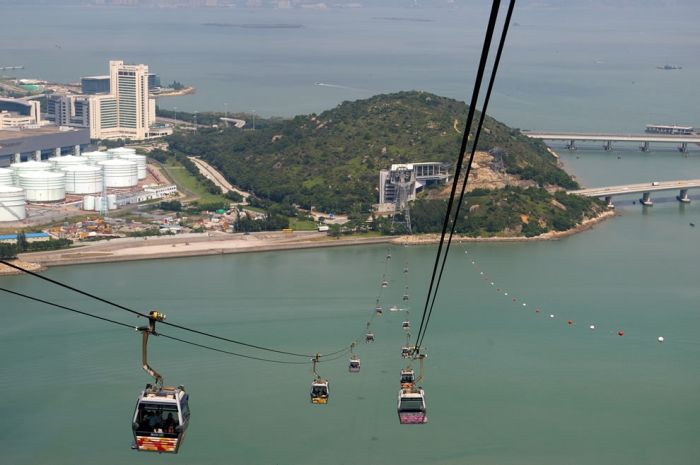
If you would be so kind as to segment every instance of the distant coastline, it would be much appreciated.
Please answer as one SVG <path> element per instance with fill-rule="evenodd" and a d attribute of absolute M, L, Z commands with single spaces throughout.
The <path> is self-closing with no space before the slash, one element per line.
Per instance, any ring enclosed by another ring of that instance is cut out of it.
<path fill-rule="evenodd" d="M 34 270 L 41 270 L 54 266 L 106 263 L 139 260 L 155 260 L 159 259 L 260 252 L 309 249 L 314 248 L 384 244 L 407 245 L 425 245 L 434 244 L 439 241 L 439 234 L 423 234 L 407 236 L 382 236 L 362 237 L 350 236 L 334 239 L 323 233 L 313 231 L 296 233 L 274 232 L 255 233 L 250 235 L 221 233 L 215 235 L 193 234 L 144 239 L 140 238 L 119 239 L 101 242 L 65 250 L 20 254 L 21 266 Z M 602 221 L 615 216 L 614 211 L 604 211 L 600 215 L 586 220 L 571 229 L 564 231 L 549 232 L 535 237 L 510 236 L 496 237 L 478 237 L 456 236 L 453 242 L 525 242 L 557 240 L 590 229 Z M 17 274 L 13 269 L 0 269 L 0 275 Z"/>
<path fill-rule="evenodd" d="M 434 20 L 430 19 L 420 18 L 398 17 L 375 17 L 372 19 L 378 20 L 393 21 L 416 22 L 421 22 L 425 23 L 434 22 Z"/>
<path fill-rule="evenodd" d="M 304 27 L 304 24 L 290 23 L 221 23 L 215 22 L 217 23 L 208 22 L 210 23 L 202 23 L 203 26 L 211 27 L 232 28 L 257 29 L 299 29 Z"/>

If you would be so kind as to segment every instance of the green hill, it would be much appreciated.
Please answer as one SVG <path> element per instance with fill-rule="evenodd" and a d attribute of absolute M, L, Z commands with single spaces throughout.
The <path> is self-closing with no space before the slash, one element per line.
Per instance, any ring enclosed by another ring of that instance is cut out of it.
<path fill-rule="evenodd" d="M 465 103 L 423 92 L 411 91 L 377 96 L 364 100 L 343 103 L 337 107 L 317 115 L 302 115 L 289 119 L 258 120 L 256 131 L 220 128 L 201 129 L 194 133 L 179 133 L 169 137 L 170 148 L 190 155 L 200 156 L 220 170 L 232 183 L 252 192 L 259 197 L 281 203 L 295 204 L 305 208 L 313 206 L 322 211 L 347 212 L 351 210 L 369 211 L 371 204 L 378 202 L 378 170 L 388 168 L 391 164 L 430 161 L 443 161 L 454 167 L 468 108 Z M 550 188 L 575 188 L 578 184 L 559 167 L 542 142 L 531 139 L 487 116 L 479 145 L 482 150 L 497 153 L 504 170 L 514 179 L 531 181 L 532 185 Z M 527 205 L 554 198 L 543 189 Z M 584 214 L 592 214 L 593 202 L 586 201 L 581 208 Z M 481 206 L 488 205 L 482 193 Z M 551 225 L 549 219 L 539 223 Z M 519 189 L 533 192 L 541 189 Z"/>

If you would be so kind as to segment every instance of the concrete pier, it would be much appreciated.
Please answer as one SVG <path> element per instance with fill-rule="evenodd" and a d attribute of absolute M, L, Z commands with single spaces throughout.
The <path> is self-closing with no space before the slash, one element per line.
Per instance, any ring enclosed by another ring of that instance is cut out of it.
<path fill-rule="evenodd" d="M 36 150 L 34 153 L 34 159 L 37 161 L 41 161 L 41 150 Z"/>
<path fill-rule="evenodd" d="M 649 147 L 650 145 L 648 141 L 644 141 L 640 147 L 640 150 L 643 152 L 647 152 L 649 151 Z"/>
<path fill-rule="evenodd" d="M 605 196 L 605 201 L 607 205 L 607 208 L 612 209 L 616 208 L 615 207 L 612 201 L 612 195 L 607 195 L 609 196 Z"/>
<path fill-rule="evenodd" d="M 606 141 L 603 145 L 603 149 L 606 151 L 610 151 L 613 150 L 613 142 L 612 140 L 608 140 L 610 141 Z"/>
<path fill-rule="evenodd" d="M 650 196 L 650 192 L 644 192 L 642 198 L 638 201 L 644 206 L 653 206 L 653 201 L 652 201 Z"/>
<path fill-rule="evenodd" d="M 680 195 L 676 197 L 680 202 L 685 203 L 690 203 L 690 199 L 688 196 L 688 189 L 681 189 L 679 194 Z"/>

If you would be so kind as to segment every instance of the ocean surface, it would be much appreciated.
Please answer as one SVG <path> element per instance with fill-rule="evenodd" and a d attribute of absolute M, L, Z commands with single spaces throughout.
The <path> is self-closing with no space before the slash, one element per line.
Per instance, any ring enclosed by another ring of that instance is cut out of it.
<path fill-rule="evenodd" d="M 403 319 L 408 315 L 415 328 L 425 297 L 435 246 L 392 247 L 383 305 L 400 304 L 405 284 L 410 288 L 409 313 L 386 313 L 371 324 L 378 341 L 357 347 L 363 370 L 350 375 L 345 358 L 320 365 L 319 372 L 332 383 L 328 406 L 309 405 L 310 365 L 275 365 L 216 353 L 157 337 L 151 340 L 151 362 L 170 385 L 184 384 L 191 396 L 192 420 L 179 455 L 140 454 L 131 450 L 131 418 L 137 395 L 149 379 L 140 366 L 139 333 L 3 294 L 0 301 L 0 463 L 16 465 L 130 464 L 358 464 L 590 465 L 691 464 L 700 462 L 700 325 L 698 267 L 700 260 L 700 201 L 680 206 L 671 193 L 654 195 L 655 206 L 642 209 L 632 197 L 616 199 L 618 216 L 578 235 L 551 242 L 454 245 L 425 341 L 427 352 L 425 379 L 429 424 L 420 426 L 399 426 L 396 411 Z M 326 109 L 344 100 L 415 87 L 467 100 L 485 11 L 478 9 L 280 11 L 218 10 L 64 9 L 49 7 L 3 10 L 0 63 L 26 65 L 25 75 L 61 81 L 104 72 L 108 58 L 147 63 L 167 81 L 174 79 L 199 87 L 196 95 L 161 101 L 188 110 L 255 111 L 261 115 L 289 115 Z M 694 9 L 529 7 L 518 12 L 490 113 L 512 125 L 530 129 L 640 131 L 646 123 L 697 124 L 698 36 Z M 256 344 L 302 353 L 331 352 L 362 336 L 385 270 L 386 247 L 369 246 L 50 268 L 45 275 L 142 311 L 158 308 L 170 321 Z M 646 153 L 622 146 L 609 154 L 590 144 L 573 153 L 556 146 L 565 166 L 586 186 L 700 177 L 700 155 L 695 147 L 687 156 L 669 148 Z M 27 276 L 2 277 L 0 286 L 138 326 L 145 323 L 126 313 Z M 162 332 L 226 350 L 265 356 L 258 352 L 162 327 Z M 201 26 L 207 22 L 246 24 L 303 24 L 302 28 L 272 29 Z M 666 62 L 684 66 L 678 73 L 655 69 Z M 427 18 L 426 22 L 375 18 Z M 403 264 L 410 270 L 404 283 Z"/>
<path fill-rule="evenodd" d="M 159 106 L 190 111 L 254 112 L 262 116 L 286 116 L 328 110 L 343 101 L 366 98 L 377 93 L 421 89 L 468 102 L 488 15 L 487 2 L 473 2 L 458 8 L 375 8 L 314 10 L 226 9 L 142 9 L 110 7 L 77 8 L 43 5 L 2 7 L 3 29 L 0 38 L 0 66 L 25 65 L 25 70 L 3 74 L 61 82 L 77 82 L 81 76 L 106 74 L 108 59 L 148 64 L 166 85 L 174 80 L 197 87 L 196 95 L 159 99 Z M 697 77 L 700 70 L 700 36 L 696 31 L 700 5 L 677 6 L 671 3 L 606 2 L 613 6 L 591 7 L 591 2 L 545 2 L 518 2 L 503 59 L 491 107 L 494 116 L 515 127 L 550 130 L 639 131 L 648 123 L 697 124 Z M 666 64 L 681 65 L 682 71 L 663 71 L 655 68 Z"/>

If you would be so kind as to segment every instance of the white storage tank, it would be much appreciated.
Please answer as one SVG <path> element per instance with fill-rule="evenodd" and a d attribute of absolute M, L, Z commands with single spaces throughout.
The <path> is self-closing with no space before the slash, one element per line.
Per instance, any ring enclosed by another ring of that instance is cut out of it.
<path fill-rule="evenodd" d="M 18 187 L 5 185 L 0 185 L 0 222 L 9 221 L 18 221 L 26 218 L 26 209 L 25 194 L 23 189 Z"/>
<path fill-rule="evenodd" d="M 116 158 L 132 161 L 137 164 L 137 170 L 138 180 L 145 179 L 147 175 L 147 167 L 146 169 L 147 161 L 146 156 L 142 155 L 134 154 L 119 154 L 114 156 L 118 157 Z"/>
<path fill-rule="evenodd" d="M 117 208 L 117 196 L 113 194 L 109 194 L 108 196 L 107 194 L 107 206 L 108 210 L 116 210 Z"/>
<path fill-rule="evenodd" d="M 103 167 L 104 171 L 104 181 L 106 187 L 131 187 L 138 184 L 138 173 L 137 164 L 133 161 L 118 159 L 113 159 L 100 162 L 99 165 Z"/>
<path fill-rule="evenodd" d="M 90 195 L 86 195 L 83 199 L 83 210 L 90 211 L 95 210 L 95 197 Z"/>
<path fill-rule="evenodd" d="M 59 201 L 65 198 L 65 172 L 37 171 L 33 172 L 20 173 L 18 176 L 19 186 L 25 190 L 25 194 L 27 202 L 46 202 Z"/>
<path fill-rule="evenodd" d="M 53 157 L 48 159 L 52 166 L 52 170 L 58 171 L 67 166 L 84 165 L 88 164 L 88 158 L 80 156 L 66 155 L 67 156 Z"/>
<path fill-rule="evenodd" d="M 40 162 L 31 160 L 31 161 L 16 163 L 11 164 L 10 167 L 13 171 L 13 180 L 15 185 L 19 187 L 19 182 L 18 175 L 24 173 L 39 171 L 49 171 L 51 168 L 51 164 L 46 162 Z"/>
<path fill-rule="evenodd" d="M 10 186 L 14 184 L 13 177 L 13 170 L 6 168 L 0 168 L 0 186 Z"/>
<path fill-rule="evenodd" d="M 96 211 L 100 211 L 102 210 L 103 202 L 106 202 L 106 198 L 101 196 L 96 196 L 94 199 L 94 210 Z"/>
<path fill-rule="evenodd" d="M 91 152 L 85 152 L 82 156 L 86 158 L 89 164 L 95 165 L 103 161 L 108 160 L 113 158 L 112 154 L 108 152 L 96 151 Z"/>
<path fill-rule="evenodd" d="M 87 194 L 98 193 L 103 190 L 103 172 L 101 166 L 83 165 L 66 166 L 62 170 L 65 174 L 65 192 L 71 194 Z"/>
<path fill-rule="evenodd" d="M 115 157 L 120 157 L 124 155 L 134 155 L 136 154 L 136 150 L 132 148 L 120 147 L 116 148 L 114 148 L 106 150 L 110 153 Z"/>

